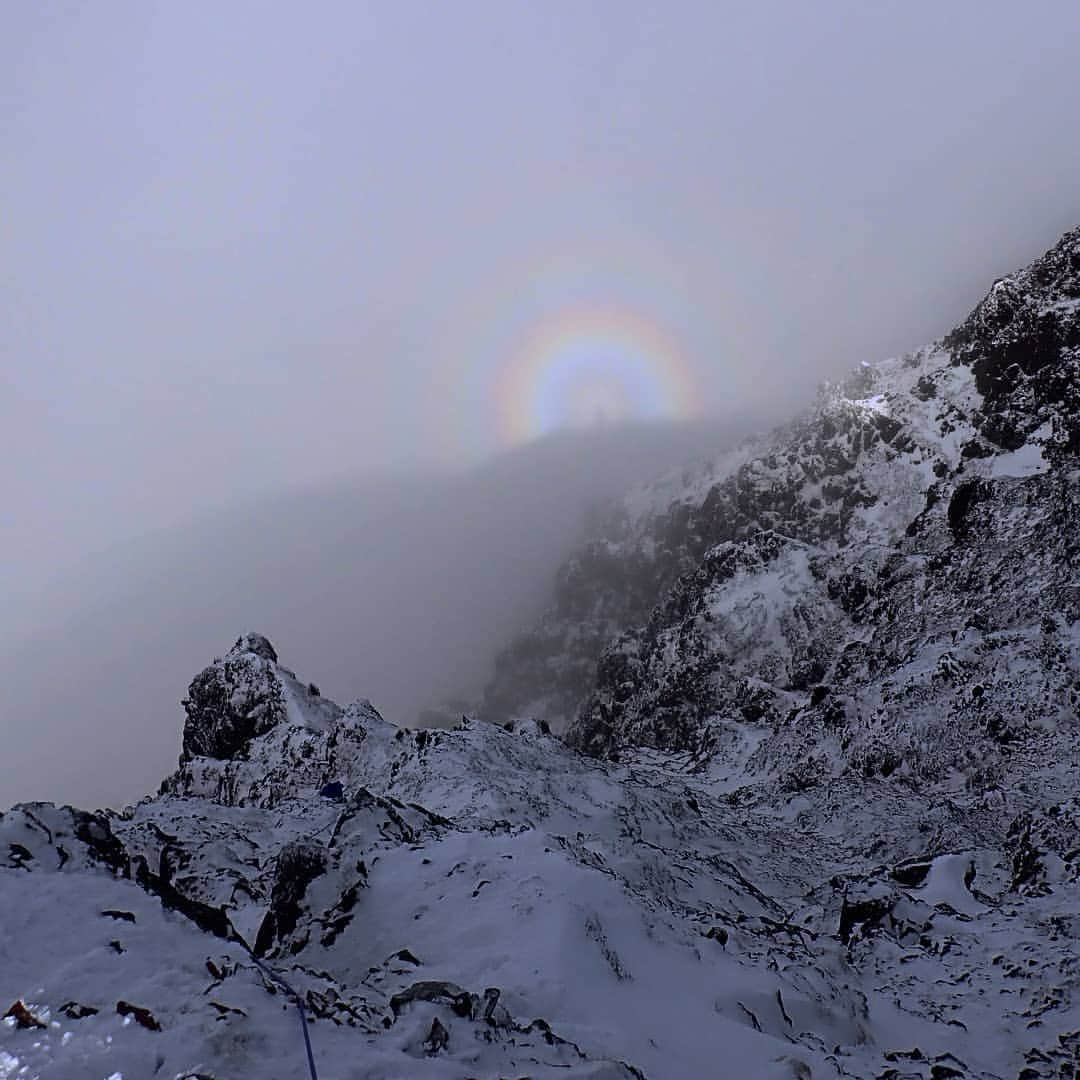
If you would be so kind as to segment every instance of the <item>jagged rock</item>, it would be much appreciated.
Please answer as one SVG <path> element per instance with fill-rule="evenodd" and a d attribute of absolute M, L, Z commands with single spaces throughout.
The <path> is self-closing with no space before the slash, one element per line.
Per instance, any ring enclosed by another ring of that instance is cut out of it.
<path fill-rule="evenodd" d="M 958 486 L 949 503 L 947 515 L 950 528 L 956 537 L 961 538 L 968 534 L 967 516 L 975 504 L 989 497 L 990 491 L 989 485 L 979 479 L 966 480 Z"/>
<path fill-rule="evenodd" d="M 123 1016 L 130 1016 L 141 1026 L 152 1032 L 162 1032 L 162 1027 L 149 1009 L 131 1004 L 121 999 L 116 1006 L 116 1012 Z"/>
<path fill-rule="evenodd" d="M 212 1000 L 207 1002 L 219 1015 L 221 1019 L 227 1018 L 230 1014 L 245 1017 L 248 1015 L 244 1010 Z"/>
<path fill-rule="evenodd" d="M 69 1001 L 61 1005 L 59 1011 L 64 1015 L 70 1019 L 78 1020 L 99 1014 L 100 1009 L 82 1004 L 73 1001 Z"/>
<path fill-rule="evenodd" d="M 33 860 L 33 854 L 24 846 L 15 842 L 13 842 L 8 845 L 10 865 L 16 868 L 25 868 L 28 863 Z"/>
<path fill-rule="evenodd" d="M 276 665 L 278 661 L 278 654 L 268 639 L 260 634 L 250 632 L 239 637 L 229 652 L 239 654 L 250 653 Z"/>
<path fill-rule="evenodd" d="M 93 814 L 77 810 L 71 810 L 75 837 L 84 844 L 91 858 L 105 865 L 115 872 L 127 876 L 129 872 L 129 860 L 121 842 L 113 833 L 109 819 L 101 814 Z"/>
<path fill-rule="evenodd" d="M 909 887 L 918 887 L 924 883 L 932 867 L 932 861 L 923 860 L 919 859 L 908 861 L 893 868 L 891 872 L 892 878 L 900 884 Z"/>
<path fill-rule="evenodd" d="M 461 1016 L 471 1018 L 474 1012 L 470 994 L 459 986 L 450 982 L 429 980 L 414 983 L 390 999 L 390 1007 L 396 1017 L 408 1005 L 416 1000 L 449 1004 Z"/>
<path fill-rule="evenodd" d="M 439 1019 L 435 1017 L 432 1021 L 431 1027 L 424 1043 L 425 1050 L 428 1055 L 433 1056 L 446 1049 L 449 1045 L 450 1040 L 449 1033 Z"/>
<path fill-rule="evenodd" d="M 1018 450 L 1032 433 L 1048 422 L 1052 429 L 1048 443 L 1049 451 L 1080 452 L 1080 297 L 1080 228 L 1064 235 L 1057 245 L 1029 267 L 996 282 L 989 294 L 975 309 L 965 322 L 944 340 L 955 361 L 970 367 L 985 404 L 978 421 L 981 429 L 991 442 L 1006 450 Z"/>
<path fill-rule="evenodd" d="M 3 1015 L 3 1019 L 10 1018 L 14 1020 L 15 1026 L 21 1029 L 46 1029 L 47 1025 L 35 1016 L 31 1012 L 21 1000 L 16 1000 Z"/>
<path fill-rule="evenodd" d="M 880 926 L 891 914 L 896 901 L 894 896 L 879 887 L 844 895 L 839 919 L 838 934 L 843 945 L 850 945 L 857 927 L 864 934 Z"/>
<path fill-rule="evenodd" d="M 137 921 L 135 915 L 131 912 L 112 909 L 106 909 L 101 912 L 101 915 L 115 920 L 128 922 L 133 924 Z"/>
<path fill-rule="evenodd" d="M 766 717 L 777 695 L 808 690 L 822 678 L 840 641 L 835 632 L 839 617 L 811 560 L 808 546 L 767 530 L 746 540 L 721 544 L 708 552 L 698 569 L 681 578 L 641 632 L 625 634 L 599 661 L 597 694 L 585 704 L 568 737 L 571 744 L 595 754 L 609 754 L 627 743 L 670 749 L 699 749 L 711 716 L 726 713 Z M 761 637 L 766 625 L 772 632 L 767 643 Z"/>
<path fill-rule="evenodd" d="M 271 898 L 271 905 L 260 927 L 255 947 L 256 955 L 265 955 L 275 944 L 279 944 L 293 932 L 298 922 L 303 898 L 311 882 L 326 872 L 327 858 L 324 849 L 317 843 L 310 841 L 295 841 L 284 845 L 278 857 Z"/>
<path fill-rule="evenodd" d="M 1037 894 L 1051 889 L 1049 861 L 1059 866 L 1057 876 L 1075 880 L 1080 874 L 1080 800 L 1071 798 L 1031 812 L 1022 813 L 1009 826 L 1006 842 L 1011 859 L 1011 888 L 1015 891 Z"/>
<path fill-rule="evenodd" d="M 225 657 L 209 666 L 193 679 L 183 703 L 187 716 L 183 734 L 182 761 L 198 756 L 226 759 L 242 754 L 250 740 L 266 732 L 285 718 L 285 704 L 281 681 L 276 672 L 277 655 L 267 639 L 257 634 L 247 634 L 240 638 Z"/>

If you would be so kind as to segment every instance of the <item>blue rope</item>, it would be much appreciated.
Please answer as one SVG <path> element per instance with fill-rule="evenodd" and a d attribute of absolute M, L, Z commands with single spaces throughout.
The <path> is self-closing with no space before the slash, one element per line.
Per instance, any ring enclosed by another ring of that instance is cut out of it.
<path fill-rule="evenodd" d="M 318 1080 L 308 1028 L 305 1008 L 302 999 L 295 997 L 300 1018 L 309 1068 L 312 1080 Z"/>
<path fill-rule="evenodd" d="M 290 995 L 296 1005 L 300 1019 L 311 1080 L 318 1080 L 317 1072 L 312 1049 L 308 1027 L 306 1012 L 302 998 L 281 975 L 269 968 L 251 951 L 251 958 L 270 980 L 276 983 Z"/>

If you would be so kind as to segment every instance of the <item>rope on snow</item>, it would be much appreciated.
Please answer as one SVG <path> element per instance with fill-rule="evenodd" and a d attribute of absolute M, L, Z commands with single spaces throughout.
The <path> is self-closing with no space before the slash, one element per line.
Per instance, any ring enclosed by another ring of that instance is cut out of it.
<path fill-rule="evenodd" d="M 310 1039 L 306 1011 L 302 996 L 294 990 L 288 982 L 279 974 L 263 963 L 252 951 L 250 954 L 251 958 L 261 971 L 272 981 L 281 987 L 293 999 L 299 1014 L 311 1080 L 318 1080 L 317 1072 Z"/>

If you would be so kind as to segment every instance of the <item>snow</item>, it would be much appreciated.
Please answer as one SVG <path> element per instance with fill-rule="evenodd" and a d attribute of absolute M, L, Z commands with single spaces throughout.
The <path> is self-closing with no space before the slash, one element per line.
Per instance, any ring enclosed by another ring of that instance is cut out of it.
<path fill-rule="evenodd" d="M 884 415 L 888 415 L 889 411 L 889 403 L 886 395 L 882 394 L 877 394 L 868 398 L 853 400 L 853 404 L 861 408 Z"/>
<path fill-rule="evenodd" d="M 998 455 L 992 459 L 990 474 L 994 479 L 1009 478 L 1023 478 L 1038 475 L 1047 471 L 1049 465 L 1044 456 L 1042 446 L 1036 442 L 1028 442 L 1018 450 Z"/>
<path fill-rule="evenodd" d="M 877 1076 L 885 1052 L 919 1045 L 928 1054 L 954 1053 L 989 1077 L 1019 1046 L 1016 1022 L 1030 996 L 1003 1012 L 994 995 L 1012 969 L 991 959 L 1034 947 L 1048 969 L 1069 951 L 1042 930 L 1075 902 L 1075 888 L 1059 870 L 1054 891 L 1021 911 L 1006 898 L 1007 865 L 994 849 L 948 851 L 932 859 L 925 880 L 907 891 L 879 883 L 868 895 L 898 895 L 892 917 L 924 928 L 922 938 L 856 935 L 854 962 L 836 936 L 839 897 L 820 893 L 823 882 L 867 868 L 859 843 L 821 797 L 845 799 L 843 787 L 807 792 L 793 804 L 739 810 L 729 797 L 747 777 L 747 746 L 713 762 L 708 773 L 688 772 L 679 756 L 645 751 L 618 765 L 589 761 L 526 724 L 515 734 L 481 724 L 451 732 L 403 733 L 360 704 L 344 711 L 317 739 L 360 738 L 343 771 L 350 799 L 342 807 L 321 799 L 289 723 L 254 740 L 248 782 L 238 774 L 235 798 L 255 797 L 252 806 L 167 794 L 145 802 L 111 825 L 129 853 L 158 866 L 163 841 L 184 854 L 181 881 L 188 895 L 224 909 L 250 944 L 268 907 L 277 853 L 293 838 L 316 838 L 331 864 L 308 888 L 291 947 L 266 959 L 303 993 L 341 1002 L 337 1022 L 316 1014 L 310 1029 L 320 1075 L 331 1077 L 630 1076 L 625 1061 L 652 1078 L 712 1075 L 718 1059 L 739 1076 Z M 44 1033 L 3 1029 L 0 1068 L 40 1080 L 98 1080 L 111 1075 L 302 1076 L 303 1060 L 294 1011 L 268 986 L 242 944 L 211 937 L 135 884 L 73 856 L 60 868 L 56 842 L 74 852 L 63 812 L 44 807 L 0 819 L 0 851 L 15 843 L 34 853 L 30 870 L 0 869 L 6 933 L 0 941 L 0 1001 L 24 1000 L 35 1015 L 57 1019 Z M 391 998 L 419 980 L 445 981 L 479 994 L 494 986 L 519 1033 L 487 1040 L 484 1027 L 437 1003 L 416 1002 L 384 1028 Z M 728 612 L 750 603 L 782 604 L 808 572 L 805 549 L 794 545 L 764 577 L 738 576 Z M 870 831 L 915 821 L 929 805 L 893 794 L 879 804 L 856 801 Z M 352 918 L 328 945 L 320 940 L 361 860 L 367 867 Z M 967 1034 L 950 1023 L 964 971 L 976 971 L 985 997 L 963 1005 Z M 121 999 L 150 1010 L 164 1030 L 152 1033 L 114 1010 Z M 435 1017 L 450 1032 L 448 1048 L 428 1056 L 422 1044 Z M 274 762 L 290 766 L 285 788 L 272 795 L 258 779 Z M 581 1050 L 523 1034 L 537 1016 Z M 1046 1015 L 1044 1044 L 1068 1029 L 1076 1013 Z M 237 763 L 202 762 L 188 774 L 196 786 Z M 58 1011 L 70 1000 L 100 1012 L 76 1021 Z M 63 920 L 41 921 L 41 910 L 64 912 Z M 109 911 L 130 912 L 134 923 L 101 915 Z M 976 866 L 977 897 L 965 882 Z"/>

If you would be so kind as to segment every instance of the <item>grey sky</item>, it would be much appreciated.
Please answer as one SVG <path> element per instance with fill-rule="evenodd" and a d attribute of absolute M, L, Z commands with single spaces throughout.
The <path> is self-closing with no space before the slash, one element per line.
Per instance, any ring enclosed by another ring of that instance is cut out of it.
<path fill-rule="evenodd" d="M 497 330 L 536 286 L 538 267 L 558 266 L 589 301 L 639 308 L 674 327 L 709 411 L 797 404 L 823 375 L 920 344 L 956 323 L 995 275 L 1031 259 L 1080 217 L 1080 4 L 1061 2 L 693 3 L 155 3 L 11 3 L 0 14 L 0 430 L 5 511 L 0 539 L 1 643 L 36 625 L 38 587 L 90 552 L 243 496 L 402 467 L 465 464 L 502 448 L 488 390 L 502 363 Z"/>

